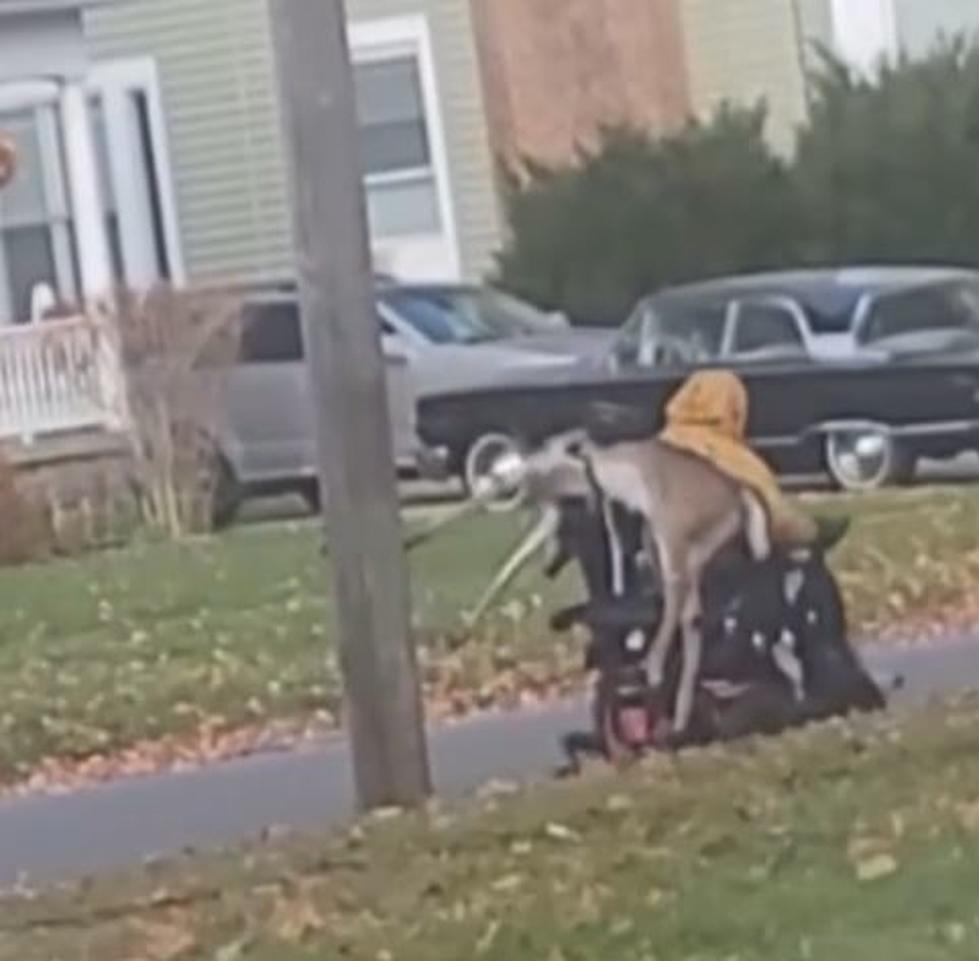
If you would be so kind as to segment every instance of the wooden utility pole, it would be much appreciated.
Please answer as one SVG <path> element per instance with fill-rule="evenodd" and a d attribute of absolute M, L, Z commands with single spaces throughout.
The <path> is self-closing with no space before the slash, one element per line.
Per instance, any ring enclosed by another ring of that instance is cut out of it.
<path fill-rule="evenodd" d="M 410 635 L 409 594 L 402 541 L 380 337 L 375 307 L 352 71 L 347 40 L 343 0 L 272 0 L 271 8 L 287 154 L 290 162 L 294 234 L 308 369 L 316 411 L 321 487 L 333 566 L 335 606 L 358 799 L 363 808 L 417 804 L 430 794 L 430 775 L 414 649 Z"/>

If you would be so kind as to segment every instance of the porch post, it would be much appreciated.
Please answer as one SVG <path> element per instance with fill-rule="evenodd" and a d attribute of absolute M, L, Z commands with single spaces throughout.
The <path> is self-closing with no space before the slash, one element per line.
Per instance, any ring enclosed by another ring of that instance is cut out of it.
<path fill-rule="evenodd" d="M 97 157 L 86 95 L 82 82 L 72 80 L 63 85 L 61 96 L 61 110 L 69 186 L 83 301 L 91 302 L 111 295 L 114 283 L 108 236 L 105 221 Z"/>
<path fill-rule="evenodd" d="M 83 307 L 99 303 L 107 307 L 114 293 L 114 278 L 102 196 L 102 187 L 87 95 L 82 82 L 71 80 L 63 86 L 61 96 L 61 113 L 72 215 L 73 219 Z M 100 400 L 107 429 L 123 429 L 127 419 L 124 381 L 115 329 L 102 323 L 96 331 L 95 340 Z"/>

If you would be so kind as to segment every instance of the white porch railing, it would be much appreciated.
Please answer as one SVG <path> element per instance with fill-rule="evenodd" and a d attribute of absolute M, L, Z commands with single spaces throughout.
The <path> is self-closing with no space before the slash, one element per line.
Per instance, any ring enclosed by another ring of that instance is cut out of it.
<path fill-rule="evenodd" d="M 119 358 L 114 339 L 105 327 L 85 317 L 75 317 L 19 326 L 0 327 L 0 438 L 16 438 L 28 443 L 49 434 L 88 429 L 118 430 L 123 428 L 126 420 L 123 386 Z"/>

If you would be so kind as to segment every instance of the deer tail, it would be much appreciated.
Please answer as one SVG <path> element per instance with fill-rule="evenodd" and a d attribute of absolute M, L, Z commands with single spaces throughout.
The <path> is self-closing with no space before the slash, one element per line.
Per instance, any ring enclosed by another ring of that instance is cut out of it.
<path fill-rule="evenodd" d="M 741 496 L 744 507 L 745 533 L 749 551 L 755 561 L 764 561 L 772 554 L 772 544 L 770 518 L 767 509 L 759 496 L 753 491 L 742 487 Z"/>

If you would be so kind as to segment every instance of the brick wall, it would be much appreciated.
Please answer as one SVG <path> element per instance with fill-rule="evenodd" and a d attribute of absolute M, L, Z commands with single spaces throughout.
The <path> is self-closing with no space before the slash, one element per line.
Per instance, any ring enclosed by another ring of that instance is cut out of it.
<path fill-rule="evenodd" d="M 669 130 L 683 123 L 691 111 L 683 35 L 677 0 L 472 0 L 492 143 L 496 157 L 510 163 L 524 156 L 551 163 L 572 159 L 577 145 L 593 145 L 603 126 L 625 124 L 653 131 Z"/>

